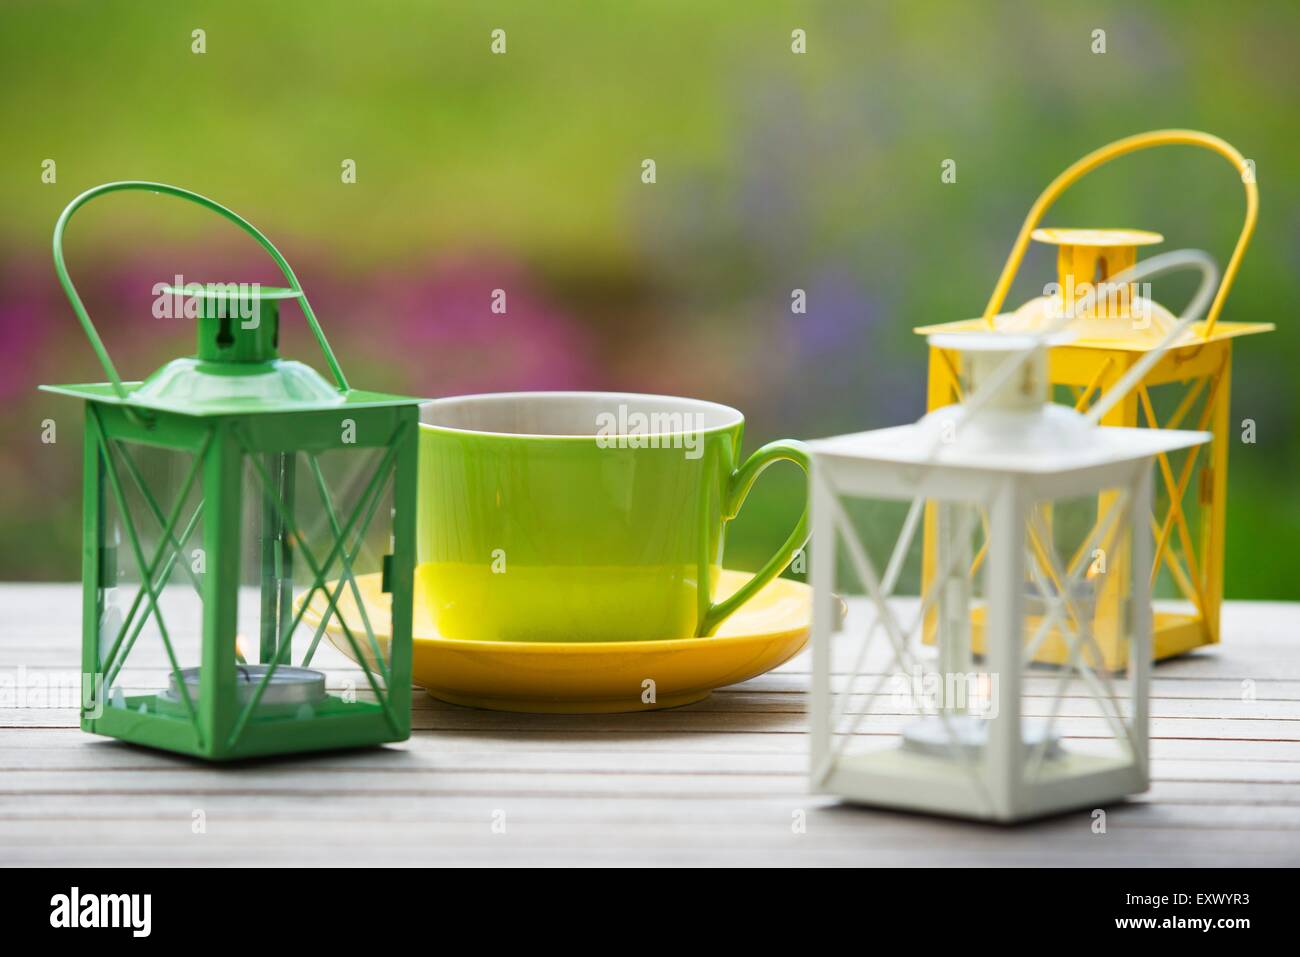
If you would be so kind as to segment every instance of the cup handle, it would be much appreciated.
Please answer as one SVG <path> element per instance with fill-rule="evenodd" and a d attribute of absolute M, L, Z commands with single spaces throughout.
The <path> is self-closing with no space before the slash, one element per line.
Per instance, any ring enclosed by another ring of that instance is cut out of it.
<path fill-rule="evenodd" d="M 726 599 L 710 605 L 701 620 L 697 636 L 710 636 L 732 614 L 787 567 L 797 551 L 805 545 L 809 537 L 807 492 L 801 516 L 794 529 L 781 547 L 752 578 Z M 785 439 L 773 441 L 756 450 L 730 478 L 723 516 L 724 523 L 734 519 L 759 475 L 771 465 L 779 461 L 792 461 L 808 475 L 811 459 L 809 446 L 797 440 Z"/>

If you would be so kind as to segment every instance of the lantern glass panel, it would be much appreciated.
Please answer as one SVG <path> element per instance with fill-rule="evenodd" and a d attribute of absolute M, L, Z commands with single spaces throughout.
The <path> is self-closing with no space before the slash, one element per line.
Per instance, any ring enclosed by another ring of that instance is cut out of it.
<path fill-rule="evenodd" d="M 1157 629 L 1176 626 L 1180 620 L 1195 622 L 1212 592 L 1206 585 L 1215 570 L 1209 566 L 1216 553 L 1209 546 L 1213 500 L 1212 446 L 1175 450 L 1162 456 L 1155 473 L 1152 525 L 1157 556 L 1151 594 L 1156 602 Z M 1221 392 L 1212 376 L 1193 375 L 1184 380 L 1143 383 L 1107 416 L 1106 424 L 1178 429 L 1212 429 L 1215 411 Z M 1098 394 L 1082 385 L 1056 384 L 1053 388 L 1053 400 L 1068 405 L 1092 402 Z"/>
<path fill-rule="evenodd" d="M 898 751 L 903 733 L 941 734 L 950 717 L 986 714 L 993 705 L 990 682 L 975 663 L 972 642 L 972 618 L 983 605 L 982 589 L 986 527 L 978 502 L 921 502 L 846 496 L 841 499 L 843 523 L 835 539 L 836 593 L 852 600 L 843 626 L 831 641 L 832 734 L 844 762 Z M 924 541 L 931 536 L 939 545 L 933 553 L 940 563 L 933 569 L 924 569 Z M 881 593 L 887 596 L 888 615 L 882 615 L 872 598 L 868 578 L 875 578 Z"/>
<path fill-rule="evenodd" d="M 1153 585 L 1158 617 L 1177 614 L 1195 617 L 1210 591 L 1205 585 L 1216 553 L 1209 546 L 1213 500 L 1213 444 L 1168 452 L 1156 466 L 1154 481 L 1154 535 L 1157 573 Z M 1135 424 L 1157 427 L 1211 429 L 1218 397 L 1215 381 L 1197 377 L 1186 381 L 1157 384 L 1140 390 L 1136 401 Z M 1214 442 L 1226 441 L 1226 436 L 1216 435 Z"/>
<path fill-rule="evenodd" d="M 310 452 L 261 452 L 245 455 L 242 484 L 242 525 L 237 674 L 250 665 L 276 664 L 276 674 L 293 675 L 292 668 L 320 672 L 322 684 L 284 702 L 286 707 L 262 707 L 255 717 L 264 718 L 280 713 L 299 718 L 345 710 L 377 710 L 388 685 L 392 629 L 391 606 L 384 591 L 385 557 L 393 552 L 393 495 L 391 466 L 385 466 L 385 448 L 349 448 Z"/>
<path fill-rule="evenodd" d="M 100 565 L 97 596 L 97 668 L 92 669 L 102 682 L 102 693 L 95 696 L 103 707 L 151 714 L 163 706 L 154 695 L 171 685 L 172 671 L 197 667 L 201 662 L 203 623 L 202 581 L 206 571 L 201 487 L 193 453 L 110 439 L 97 455 L 101 476 L 98 484 L 100 520 L 98 530 Z"/>
<path fill-rule="evenodd" d="M 1006 588 L 992 565 L 1003 560 L 991 536 L 992 509 L 978 501 L 899 501 L 843 495 L 835 541 L 836 594 L 867 599 L 850 603 L 847 619 L 830 641 L 830 754 L 837 770 L 868 775 L 879 798 L 887 803 L 946 805 L 945 787 L 961 787 L 973 803 L 992 802 L 994 782 L 1002 778 L 988 742 L 996 723 L 1017 722 L 1022 747 L 1012 777 L 1025 787 L 1056 787 L 1079 776 L 1117 772 L 1134 764 L 1134 701 L 1127 681 L 1114 675 L 1101 650 L 1102 644 L 1129 646 L 1134 632 L 1129 489 L 1113 488 L 1078 496 L 1038 501 L 1025 506 L 1016 536 L 1022 544 L 1016 560 L 1018 585 Z M 1012 626 L 1014 674 L 1000 674 L 989 649 L 998 621 Z M 881 614 L 866 578 L 874 578 L 889 610 Z M 1052 666 L 1035 660 L 1046 646 L 1064 663 Z M 918 796 L 934 786 L 933 799 Z"/>
<path fill-rule="evenodd" d="M 1029 747 L 1024 769 L 1027 784 L 1059 774 L 1081 773 L 1109 765 L 1122 766 L 1134 761 L 1130 737 L 1133 701 L 1127 681 L 1113 672 L 1126 661 L 1132 643 L 1134 574 L 1132 565 L 1130 490 L 1111 487 L 1099 493 L 1035 502 L 1026 511 L 1021 629 L 1021 731 Z M 1044 654 L 1057 665 L 1040 664 Z M 1122 661 L 1115 660 L 1114 649 L 1122 650 Z"/>

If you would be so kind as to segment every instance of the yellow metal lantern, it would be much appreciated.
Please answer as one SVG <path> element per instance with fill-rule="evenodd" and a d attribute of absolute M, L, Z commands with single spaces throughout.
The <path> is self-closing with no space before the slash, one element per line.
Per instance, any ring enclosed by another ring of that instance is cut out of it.
<path fill-rule="evenodd" d="M 1195 130 L 1161 130 L 1120 139 L 1085 156 L 1060 174 L 1034 201 L 981 318 L 915 329 L 922 335 L 995 330 L 1018 334 L 1046 327 L 1055 318 L 1071 315 L 1068 340 L 1050 349 L 1049 376 L 1054 398 L 1084 411 L 1159 344 L 1176 319 L 1141 289 L 1128 282 L 1108 282 L 1136 263 L 1138 247 L 1161 242 L 1160 234 L 1132 229 L 1039 229 L 1044 214 L 1065 190 L 1089 172 L 1117 157 L 1156 146 L 1185 145 L 1207 148 L 1225 157 L 1240 174 L 1246 193 L 1245 222 L 1205 320 L 1195 324 L 1149 369 L 1138 385 L 1100 419 L 1105 426 L 1208 430 L 1213 437 L 1209 444 L 1158 456 L 1157 494 L 1150 522 L 1154 545 L 1150 579 L 1154 594 L 1177 595 L 1174 601 L 1155 600 L 1152 649 L 1158 659 L 1219 641 L 1219 617 L 1222 604 L 1232 343 L 1234 338 L 1273 330 L 1271 323 L 1220 322 L 1219 316 L 1256 224 L 1259 197 L 1252 164 L 1223 139 Z M 1000 311 L 1031 239 L 1058 246 L 1058 281 L 1045 287 L 1045 294 L 1006 314 Z M 932 410 L 962 400 L 964 375 L 959 352 L 932 344 L 929 355 L 928 408 Z M 937 516 L 926 512 L 923 569 L 927 581 L 935 571 Z M 1114 604 L 1124 601 L 1121 576 L 1098 575 L 1098 602 Z M 1099 636 L 1104 663 L 1111 669 L 1125 668 L 1128 645 Z M 1063 641 L 1046 641 L 1037 652 L 1038 660 L 1062 664 L 1068 649 Z"/>

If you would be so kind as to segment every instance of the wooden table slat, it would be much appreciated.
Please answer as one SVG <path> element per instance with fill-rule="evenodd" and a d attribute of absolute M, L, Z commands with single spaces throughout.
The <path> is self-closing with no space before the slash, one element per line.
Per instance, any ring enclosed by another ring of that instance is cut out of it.
<path fill-rule="evenodd" d="M 0 864 L 374 864 L 843 865 L 1295 865 L 1300 858 L 1300 605 L 1273 602 L 1229 603 L 1224 612 L 1224 644 L 1157 666 L 1152 690 L 1152 789 L 1108 809 L 1106 834 L 1093 833 L 1091 813 L 1078 812 L 1010 829 L 857 807 L 807 793 L 806 654 L 762 676 L 676 711 L 606 716 L 518 715 L 461 709 L 415 694 L 413 739 L 398 746 L 216 767 L 82 734 L 75 709 L 13 699 L 16 678 L 75 682 L 78 668 L 79 593 L 76 585 L 0 585 L 5 640 L 0 645 L 0 735 Z M 871 702 L 861 741 L 886 741 L 908 718 L 889 691 L 867 698 L 876 680 L 864 675 L 853 682 L 855 714 Z M 1058 726 L 1082 748 L 1107 732 L 1084 689 L 1070 685 Z M 1057 685 L 1051 672 L 1033 672 L 1025 680 L 1027 714 L 1046 714 Z M 143 655 L 124 674 L 133 687 L 152 689 L 168 680 L 163 660 Z M 851 628 L 836 640 L 837 659 L 857 653 Z M 891 660 L 873 649 L 868 670 L 890 673 Z M 858 625 L 868 609 L 853 601 L 849 625 Z M 506 833 L 493 833 L 494 815 L 505 812 Z M 807 817 L 803 834 L 791 827 L 796 812 Z M 206 830 L 196 835 L 191 824 L 201 810 Z M 849 685 L 842 665 L 835 686 Z"/>

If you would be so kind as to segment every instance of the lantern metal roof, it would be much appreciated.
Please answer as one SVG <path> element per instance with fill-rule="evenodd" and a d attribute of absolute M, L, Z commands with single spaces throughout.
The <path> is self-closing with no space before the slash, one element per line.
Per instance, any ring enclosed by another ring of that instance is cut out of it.
<path fill-rule="evenodd" d="M 913 424 L 842 435 L 809 442 L 815 453 L 842 460 L 855 459 L 905 466 L 948 467 L 992 472 L 1045 475 L 1136 460 L 1200 444 L 1211 437 L 1205 432 L 1096 426 L 1085 414 L 1046 400 L 1045 349 L 1056 340 L 991 333 L 933 335 L 928 342 L 935 347 L 962 352 L 991 381 L 1004 363 L 1009 363 L 988 401 L 972 415 L 964 405 L 951 405 L 932 411 Z M 1026 354 L 1039 352 L 1037 364 Z"/>

